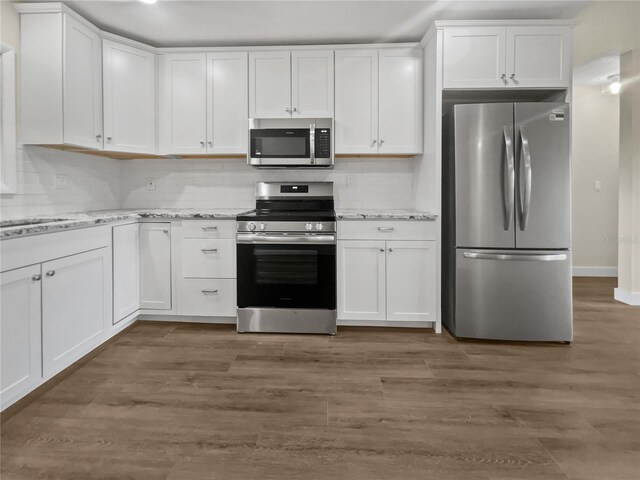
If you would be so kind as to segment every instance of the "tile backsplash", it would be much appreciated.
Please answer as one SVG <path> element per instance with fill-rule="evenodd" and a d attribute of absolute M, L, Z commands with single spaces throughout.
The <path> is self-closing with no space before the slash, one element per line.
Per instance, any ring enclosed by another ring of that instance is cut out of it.
<path fill-rule="evenodd" d="M 3 195 L 0 200 L 2 218 L 7 219 L 35 215 L 119 208 L 253 208 L 255 183 L 259 181 L 333 181 L 337 208 L 375 208 L 396 209 L 413 208 L 413 159 L 376 158 L 358 159 L 337 159 L 333 170 L 258 170 L 248 166 L 243 159 L 159 159 L 117 160 L 38 147 L 25 147 L 18 150 L 18 193 L 14 195 Z"/>
<path fill-rule="evenodd" d="M 22 147 L 17 149 L 17 194 L 0 196 L 0 215 L 3 220 L 38 215 L 56 215 L 61 213 L 119 208 L 121 201 L 120 195 L 121 161 L 112 159 L 40 147 Z"/>

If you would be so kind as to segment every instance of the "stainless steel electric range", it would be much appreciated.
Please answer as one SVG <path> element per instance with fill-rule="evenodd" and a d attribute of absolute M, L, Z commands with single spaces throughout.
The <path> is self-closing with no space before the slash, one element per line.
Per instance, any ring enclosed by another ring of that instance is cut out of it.
<path fill-rule="evenodd" d="M 256 210 L 237 216 L 237 332 L 266 332 L 336 334 L 336 223 L 332 182 L 303 182 L 297 183 L 261 182 L 256 185 Z"/>

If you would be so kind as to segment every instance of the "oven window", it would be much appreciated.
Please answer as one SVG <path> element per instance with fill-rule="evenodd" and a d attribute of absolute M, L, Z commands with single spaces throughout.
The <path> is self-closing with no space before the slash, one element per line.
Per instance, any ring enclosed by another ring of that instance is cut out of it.
<path fill-rule="evenodd" d="M 303 157 L 306 153 L 306 139 L 303 137 L 263 137 L 259 139 L 259 150 L 263 156 L 271 157 L 272 156 L 288 156 Z"/>
<path fill-rule="evenodd" d="M 254 276 L 256 284 L 261 285 L 316 285 L 318 282 L 318 252 L 314 250 L 288 249 L 273 249 L 265 247 L 263 248 L 254 248 L 255 263 L 254 261 L 255 269 Z"/>

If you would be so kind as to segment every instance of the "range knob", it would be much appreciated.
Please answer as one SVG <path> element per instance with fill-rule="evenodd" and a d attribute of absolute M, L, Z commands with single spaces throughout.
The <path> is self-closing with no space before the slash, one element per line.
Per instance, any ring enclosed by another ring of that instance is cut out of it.
<path fill-rule="evenodd" d="M 254 223 L 249 223 L 248 225 L 248 229 L 251 231 L 255 231 L 256 229 L 256 224 Z"/>
<path fill-rule="evenodd" d="M 260 225 L 260 230 L 263 231 L 266 229 L 266 224 L 262 223 Z"/>
<path fill-rule="evenodd" d="M 305 228 L 308 232 L 309 231 L 313 229 L 313 225 L 311 223 L 307 223 L 305 226 Z"/>
<path fill-rule="evenodd" d="M 317 225 L 316 223 L 316 230 L 321 230 L 323 229 L 323 225 L 322 223 L 318 223 Z"/>

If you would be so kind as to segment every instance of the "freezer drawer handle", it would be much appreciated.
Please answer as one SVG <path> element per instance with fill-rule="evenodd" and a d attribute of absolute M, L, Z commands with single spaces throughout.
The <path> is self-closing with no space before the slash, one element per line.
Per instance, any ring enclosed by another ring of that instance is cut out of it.
<path fill-rule="evenodd" d="M 513 143 L 510 128 L 504 125 L 503 130 L 505 145 L 505 171 L 503 188 L 504 192 L 505 207 L 505 230 L 508 231 L 511 229 L 512 222 L 514 215 L 515 193 L 515 162 L 513 148 Z"/>
<path fill-rule="evenodd" d="M 463 253 L 464 258 L 490 260 L 504 260 L 509 261 L 513 260 L 522 261 L 563 261 L 567 259 L 567 254 L 497 254 L 489 253 L 467 252 Z"/>
<path fill-rule="evenodd" d="M 522 126 L 519 127 L 521 141 L 519 179 L 520 183 L 520 204 L 521 218 L 520 227 L 522 231 L 525 231 L 528 222 L 531 198 L 532 178 L 532 170 L 529 143 Z"/>

